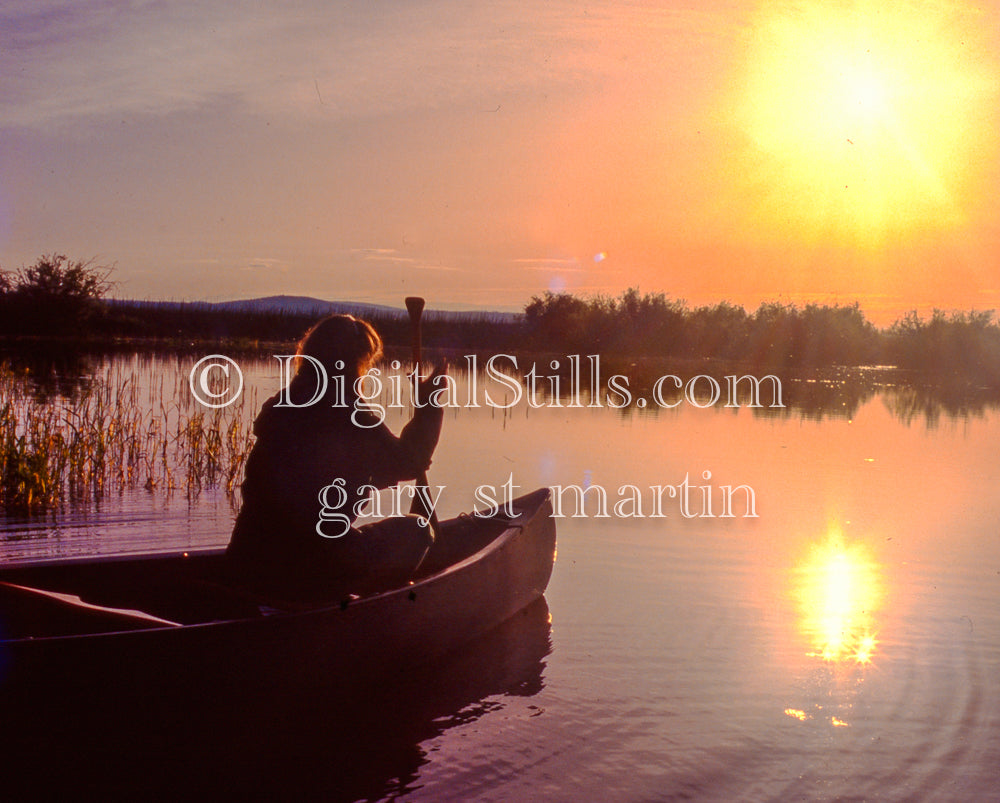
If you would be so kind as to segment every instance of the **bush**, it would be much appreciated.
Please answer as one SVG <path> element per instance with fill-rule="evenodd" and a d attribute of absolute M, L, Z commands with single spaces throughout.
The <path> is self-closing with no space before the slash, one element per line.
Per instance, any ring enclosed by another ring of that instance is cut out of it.
<path fill-rule="evenodd" d="M 958 376 L 968 378 L 981 386 L 1000 387 L 1000 324 L 995 319 L 993 311 L 946 312 L 934 310 L 932 316 L 925 320 L 913 312 L 896 322 L 887 332 L 889 358 L 900 367 L 925 370 L 941 376 Z"/>
<path fill-rule="evenodd" d="M 541 297 L 535 296 L 524 310 L 528 345 L 543 350 L 563 350 L 591 353 L 595 352 L 640 355 L 660 355 L 676 353 L 686 314 L 683 302 L 668 299 L 663 293 L 641 294 L 631 287 L 618 298 L 599 297 L 582 299 L 566 293 L 554 294 L 548 291 Z"/>
<path fill-rule="evenodd" d="M 92 325 L 103 311 L 102 299 L 113 284 L 109 279 L 114 266 L 99 265 L 93 260 L 72 260 L 61 254 L 42 255 L 34 264 L 14 272 L 0 272 L 0 300 L 4 313 L 4 328 L 14 334 L 62 334 L 79 330 L 81 326 Z"/>

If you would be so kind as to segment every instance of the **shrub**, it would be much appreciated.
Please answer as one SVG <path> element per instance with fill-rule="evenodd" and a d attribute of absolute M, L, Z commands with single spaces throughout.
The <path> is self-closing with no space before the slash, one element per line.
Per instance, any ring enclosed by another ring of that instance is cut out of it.
<path fill-rule="evenodd" d="M 72 260 L 62 254 L 42 255 L 34 264 L 14 272 L 3 272 L 0 276 L 0 301 L 4 309 L 4 327 L 15 333 L 46 334 L 59 334 L 79 330 L 80 326 L 93 323 L 103 310 L 101 301 L 113 284 L 109 279 L 114 266 L 99 265 L 93 260 Z"/>

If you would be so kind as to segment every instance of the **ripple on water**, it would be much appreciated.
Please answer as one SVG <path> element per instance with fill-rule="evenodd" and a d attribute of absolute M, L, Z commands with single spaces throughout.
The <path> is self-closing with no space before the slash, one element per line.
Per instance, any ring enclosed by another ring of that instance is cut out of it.
<path fill-rule="evenodd" d="M 103 500 L 94 509 L 81 512 L 65 511 L 56 516 L 27 519 L 8 518 L 0 519 L 0 544 L 5 562 L 177 550 L 226 545 L 235 515 L 231 502 L 221 490 L 203 491 L 193 500 L 181 492 L 170 495 L 152 495 L 144 491 L 129 492 Z"/>

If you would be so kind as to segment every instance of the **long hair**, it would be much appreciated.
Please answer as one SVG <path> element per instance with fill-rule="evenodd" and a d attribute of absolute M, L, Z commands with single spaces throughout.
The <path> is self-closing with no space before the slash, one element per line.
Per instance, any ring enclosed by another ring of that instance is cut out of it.
<path fill-rule="evenodd" d="M 352 379 L 364 374 L 383 354 L 383 343 L 375 329 L 366 321 L 345 314 L 329 316 L 312 326 L 299 342 L 296 353 L 299 357 L 308 356 L 316 359 L 322 363 L 330 375 L 343 375 Z M 302 371 L 305 360 L 297 359 L 296 372 Z"/>

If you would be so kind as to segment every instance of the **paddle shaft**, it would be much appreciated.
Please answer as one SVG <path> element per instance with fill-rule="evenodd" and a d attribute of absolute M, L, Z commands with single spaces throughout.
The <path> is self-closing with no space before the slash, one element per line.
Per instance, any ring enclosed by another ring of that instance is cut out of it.
<path fill-rule="evenodd" d="M 405 303 L 410 320 L 411 328 L 412 358 L 415 374 L 415 381 L 419 381 L 422 352 L 421 323 L 421 318 L 425 303 L 424 299 L 419 297 L 406 297 Z M 422 469 L 417 472 L 416 482 L 418 487 L 422 486 L 426 489 L 429 497 L 430 491 L 426 471 Z M 438 522 L 436 512 L 431 508 L 426 510 L 432 533 L 436 535 L 438 531 Z"/>

